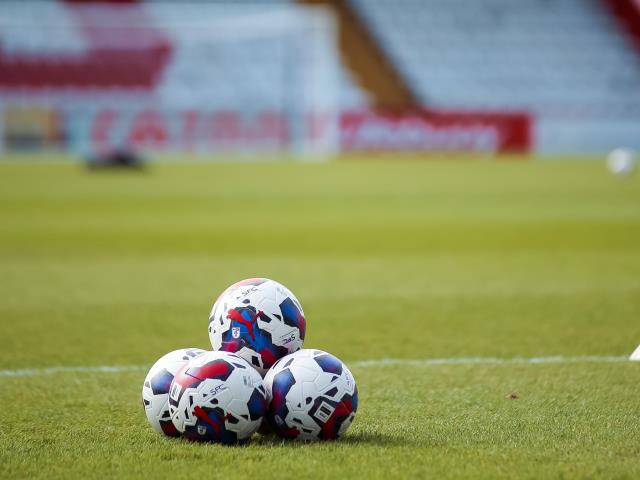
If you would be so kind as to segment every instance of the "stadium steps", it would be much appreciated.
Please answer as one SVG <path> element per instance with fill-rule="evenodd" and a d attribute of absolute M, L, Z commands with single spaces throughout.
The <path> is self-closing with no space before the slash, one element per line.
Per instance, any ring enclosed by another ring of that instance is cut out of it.
<path fill-rule="evenodd" d="M 324 5 L 332 8 L 338 21 L 339 35 L 339 46 L 344 63 L 353 75 L 354 79 L 367 94 L 371 105 L 376 108 L 397 109 L 416 108 L 420 103 L 417 96 L 378 44 L 376 38 L 371 35 L 367 26 L 356 13 L 349 2 L 342 0 L 299 0 L 299 3 L 307 4 Z"/>

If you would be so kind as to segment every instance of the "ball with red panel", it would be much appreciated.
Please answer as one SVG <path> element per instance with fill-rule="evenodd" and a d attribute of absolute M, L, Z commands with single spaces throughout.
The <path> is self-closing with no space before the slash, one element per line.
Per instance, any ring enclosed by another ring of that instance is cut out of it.
<path fill-rule="evenodd" d="M 154 364 L 143 385 L 143 400 L 149 421 L 156 430 L 168 436 L 181 436 L 190 440 L 232 444 L 248 440 L 256 431 L 275 434 L 283 438 L 301 440 L 333 440 L 344 434 L 354 419 L 358 404 L 358 394 L 354 378 L 348 368 L 337 358 L 321 350 L 302 350 L 306 329 L 306 321 L 300 301 L 283 285 L 267 278 L 251 278 L 234 283 L 217 298 L 210 313 L 208 331 L 213 351 L 207 352 L 191 348 L 192 356 L 178 364 L 169 362 L 170 353 Z M 152 385 L 161 386 L 161 396 L 152 409 Z"/>

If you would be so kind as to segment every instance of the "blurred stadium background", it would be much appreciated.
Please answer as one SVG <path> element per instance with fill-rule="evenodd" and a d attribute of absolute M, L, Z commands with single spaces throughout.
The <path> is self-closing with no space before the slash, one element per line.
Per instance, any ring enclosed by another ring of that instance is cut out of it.
<path fill-rule="evenodd" d="M 396 0 L 74 1 L 0 0 L 0 437 L 0 478 L 294 478 L 640 478 L 639 363 L 627 361 L 640 339 L 640 177 L 610 176 L 603 165 L 606 153 L 618 147 L 640 150 L 640 0 Z M 330 351 L 351 366 L 361 395 L 358 416 L 343 441 L 316 445 L 291 445 L 260 434 L 243 449 L 169 441 L 149 429 L 139 400 L 144 376 L 157 357 L 182 346 L 208 348 L 208 314 L 217 295 L 236 280 L 258 276 L 276 279 L 292 289 L 303 304 L 308 323 L 305 347 Z M 136 156 L 154 161 L 144 172 L 88 173 L 77 160 Z"/>
<path fill-rule="evenodd" d="M 129 148 L 152 154 L 241 154 L 253 157 L 283 153 L 301 158 L 327 158 L 340 153 L 363 151 L 466 151 L 492 154 L 505 152 L 550 155 L 597 155 L 619 146 L 640 148 L 640 3 L 636 0 L 303 0 L 202 1 L 185 3 L 159 0 L 52 1 L 3 1 L 0 7 L 0 141 L 3 152 L 65 152 L 85 156 Z"/>

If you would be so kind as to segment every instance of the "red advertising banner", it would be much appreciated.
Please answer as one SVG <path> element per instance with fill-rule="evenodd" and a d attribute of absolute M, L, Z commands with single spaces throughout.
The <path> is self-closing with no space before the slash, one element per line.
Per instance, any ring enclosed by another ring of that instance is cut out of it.
<path fill-rule="evenodd" d="M 122 147 L 159 151 L 190 151 L 205 152 L 228 151 L 284 151 L 324 136 L 330 131 L 337 132 L 331 151 L 461 151 L 490 153 L 527 152 L 532 148 L 531 117 L 523 113 L 502 113 L 423 111 L 409 113 L 345 112 L 338 117 L 327 118 L 309 115 L 294 126 L 294 120 L 279 112 L 262 111 L 250 115 L 232 111 L 174 110 L 125 108 L 121 109 L 103 109 L 88 111 L 75 118 L 73 112 L 69 112 L 67 137 L 76 145 L 89 145 L 91 150 L 100 152 Z"/>
<path fill-rule="evenodd" d="M 496 153 L 515 152 L 528 152 L 531 147 L 531 116 L 525 113 L 497 113 L 438 111 L 423 110 L 418 112 L 405 113 L 353 112 L 344 113 L 340 120 L 341 148 L 345 151 L 470 151 Z"/>
<path fill-rule="evenodd" d="M 277 112 L 259 112 L 254 115 L 243 115 L 239 112 L 224 111 L 176 110 L 167 111 L 150 109 L 128 110 L 103 109 L 89 114 L 89 137 L 91 149 L 98 152 L 108 151 L 117 148 L 125 147 L 143 150 L 148 149 L 156 151 L 237 151 L 246 148 L 252 149 L 283 150 L 288 147 L 288 130 L 286 118 Z M 82 144 L 86 132 L 75 132 L 76 139 Z"/>

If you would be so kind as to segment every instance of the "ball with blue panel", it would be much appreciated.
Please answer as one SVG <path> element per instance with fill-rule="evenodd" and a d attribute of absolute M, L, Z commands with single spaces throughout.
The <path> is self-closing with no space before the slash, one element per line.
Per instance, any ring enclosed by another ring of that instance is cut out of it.
<path fill-rule="evenodd" d="M 284 438 L 309 441 L 322 440 L 333 440 L 344 434 L 353 421 L 358 407 L 358 393 L 354 377 L 344 363 L 334 356 L 321 350 L 304 349 L 280 359 L 269 371 L 264 379 L 269 401 L 267 419 L 272 430 L 278 435 Z"/>
<path fill-rule="evenodd" d="M 195 441 L 206 441 L 227 444 L 231 444 L 248 439 L 260 426 L 266 413 L 267 405 L 266 390 L 260 374 L 242 358 L 232 353 L 222 351 L 206 352 L 183 367 L 175 376 L 169 391 L 169 408 L 172 421 L 176 428 L 185 438 Z"/>
<path fill-rule="evenodd" d="M 158 432 L 171 437 L 180 435 L 170 419 L 168 394 L 170 386 L 177 372 L 193 358 L 206 352 L 196 348 L 185 348 L 176 350 L 168 353 L 155 362 L 149 371 L 143 383 L 142 394 L 142 400 L 146 416 L 152 427 Z"/>
<path fill-rule="evenodd" d="M 209 336 L 213 350 L 233 352 L 245 359 L 257 370 L 264 375 L 269 368 L 279 359 L 302 348 L 306 331 L 306 322 L 301 304 L 289 289 L 276 281 L 264 278 L 252 278 L 235 283 L 226 289 L 214 304 L 209 317 Z"/>

